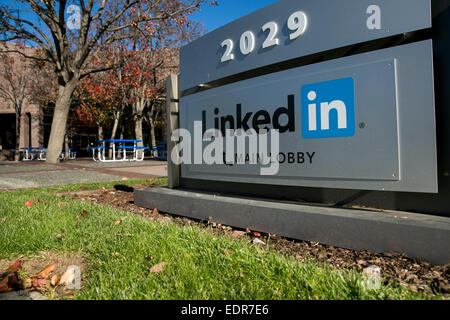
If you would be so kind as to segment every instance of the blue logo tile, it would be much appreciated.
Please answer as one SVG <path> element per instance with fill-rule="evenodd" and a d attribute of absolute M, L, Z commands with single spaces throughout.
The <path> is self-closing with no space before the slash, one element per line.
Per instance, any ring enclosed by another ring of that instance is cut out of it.
<path fill-rule="evenodd" d="M 354 79 L 350 77 L 341 79 L 322 82 L 304 85 L 301 88 L 301 107 L 302 129 L 302 137 L 305 139 L 342 137 L 351 137 L 355 135 L 355 108 Z"/>

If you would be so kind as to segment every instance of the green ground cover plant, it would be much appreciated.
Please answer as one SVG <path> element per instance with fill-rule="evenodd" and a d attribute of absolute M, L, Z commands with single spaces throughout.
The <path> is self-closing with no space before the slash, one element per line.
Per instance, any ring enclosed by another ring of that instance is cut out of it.
<path fill-rule="evenodd" d="M 146 184 L 165 184 L 167 179 L 152 179 L 64 186 L 6 192 L 0 193 L 0 259 L 13 259 L 30 256 L 42 251 L 79 254 L 85 257 L 88 267 L 82 275 L 83 283 L 81 290 L 75 292 L 74 299 L 438 299 L 443 297 L 424 292 L 415 292 L 396 284 L 383 285 L 379 290 L 369 290 L 363 285 L 364 279 L 360 271 L 340 270 L 312 260 L 301 262 L 292 257 L 281 254 L 266 246 L 256 246 L 240 238 L 216 235 L 196 225 L 180 225 L 171 221 L 159 222 L 106 206 L 75 200 L 60 193 L 81 190 L 90 190 L 102 188 L 111 188 L 117 185 L 132 186 Z M 34 201 L 30 206 L 24 206 L 28 201 Z"/>

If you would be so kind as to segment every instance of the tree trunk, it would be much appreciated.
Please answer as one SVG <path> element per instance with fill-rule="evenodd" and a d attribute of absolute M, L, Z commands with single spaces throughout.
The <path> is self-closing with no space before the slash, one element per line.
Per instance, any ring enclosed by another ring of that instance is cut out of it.
<path fill-rule="evenodd" d="M 47 158 L 46 162 L 51 163 L 59 163 L 59 158 L 63 144 L 66 128 L 68 115 L 70 107 L 72 100 L 72 96 L 77 84 L 77 81 L 73 80 L 69 82 L 64 86 L 60 86 L 57 100 L 55 106 L 52 123 L 49 141 L 47 149 Z"/>
<path fill-rule="evenodd" d="M 117 131 L 120 118 L 120 112 L 115 112 L 114 117 L 114 121 L 112 130 L 111 135 L 111 140 L 115 138 Z M 110 149 L 108 154 L 110 159 L 112 158 L 112 150 Z"/>
<path fill-rule="evenodd" d="M 150 136 L 151 146 L 153 150 L 153 147 L 156 147 L 156 142 L 155 129 L 154 124 L 155 122 L 153 118 L 151 116 L 149 120 L 150 128 Z"/>
<path fill-rule="evenodd" d="M 65 159 L 69 159 L 69 139 L 67 131 L 65 137 L 64 142 L 64 146 L 65 152 L 64 157 Z"/>
<path fill-rule="evenodd" d="M 14 159 L 15 161 L 19 161 L 20 155 L 19 149 L 20 147 L 20 131 L 21 117 L 20 113 L 16 113 L 16 141 L 15 148 Z"/>
<path fill-rule="evenodd" d="M 98 127 L 98 140 L 103 140 L 104 138 L 103 130 L 103 126 L 99 124 Z"/>
<path fill-rule="evenodd" d="M 142 140 L 136 144 L 138 145 L 136 146 L 143 146 L 143 132 L 142 128 L 143 118 L 143 112 L 145 105 L 145 103 L 143 99 L 139 99 L 137 102 L 133 103 L 132 107 L 133 109 L 133 116 L 135 123 L 135 139 L 138 140 Z M 140 149 L 138 152 L 138 157 L 142 157 L 142 152 Z"/>
<path fill-rule="evenodd" d="M 143 140 L 142 142 L 143 137 L 142 130 L 142 124 L 143 122 L 142 117 L 137 117 L 137 119 L 135 119 L 135 139 L 137 140 L 141 140 L 141 142 L 139 142 L 138 141 L 137 146 L 143 146 Z M 142 153 L 142 152 L 140 149 L 138 152 L 138 157 L 141 157 Z"/>

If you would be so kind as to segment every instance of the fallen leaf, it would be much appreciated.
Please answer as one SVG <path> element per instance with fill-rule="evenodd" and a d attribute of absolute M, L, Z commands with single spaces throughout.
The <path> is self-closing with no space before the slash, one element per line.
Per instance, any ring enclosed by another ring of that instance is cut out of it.
<path fill-rule="evenodd" d="M 62 235 L 61 234 L 57 234 L 56 237 L 59 241 L 62 237 Z"/>
<path fill-rule="evenodd" d="M 9 273 L 0 283 L 0 293 L 5 292 L 9 292 L 17 290 L 18 278 L 16 273 Z"/>
<path fill-rule="evenodd" d="M 68 205 L 68 203 L 66 202 L 59 202 L 58 201 L 57 206 L 60 207 L 63 205 Z"/>
<path fill-rule="evenodd" d="M 81 221 L 82 217 L 80 216 L 76 216 L 77 220 Z"/>
<path fill-rule="evenodd" d="M 82 212 L 82 216 L 85 217 L 87 216 L 88 212 L 89 211 L 83 210 Z"/>
<path fill-rule="evenodd" d="M 113 224 L 115 225 L 119 225 L 122 221 L 123 220 L 118 220 Z"/>
<path fill-rule="evenodd" d="M 364 260 L 359 260 L 358 259 L 357 264 L 363 266 L 367 264 L 368 263 Z"/>
<path fill-rule="evenodd" d="M 245 235 L 246 233 L 242 231 L 238 231 L 236 230 L 230 233 L 232 234 L 229 234 L 233 237 L 241 237 Z"/>
<path fill-rule="evenodd" d="M 24 261 L 23 259 L 20 259 L 9 265 L 8 269 L 5 271 L 8 273 L 13 273 L 18 271 L 22 269 L 22 265 Z"/>
<path fill-rule="evenodd" d="M 5 277 L 0 283 L 0 293 L 13 291 L 13 289 L 8 286 L 9 275 Z"/>
<path fill-rule="evenodd" d="M 3 222 L 6 222 L 7 220 L 6 216 L 4 219 L 3 217 L 1 221 Z"/>
<path fill-rule="evenodd" d="M 160 263 L 159 263 L 153 266 L 150 270 L 151 273 L 157 273 L 162 272 L 167 264 L 166 262 L 162 262 Z"/>
<path fill-rule="evenodd" d="M 257 237 L 261 237 L 261 234 L 258 232 L 253 232 L 253 235 Z"/>
<path fill-rule="evenodd" d="M 32 278 L 37 278 L 46 279 L 54 269 L 56 265 L 56 261 L 55 263 L 47 265 L 44 269 L 37 274 L 32 276 Z"/>
<path fill-rule="evenodd" d="M 128 179 L 127 177 L 124 177 L 120 180 L 125 181 L 129 180 Z"/>
<path fill-rule="evenodd" d="M 224 250 L 224 253 L 228 256 L 232 256 L 232 251 L 230 250 Z"/>
<path fill-rule="evenodd" d="M 32 280 L 32 285 L 35 289 L 39 291 L 48 290 L 50 287 L 50 281 L 47 279 L 41 279 L 37 278 Z"/>
<path fill-rule="evenodd" d="M 51 279 L 50 284 L 54 287 L 56 286 L 59 279 L 59 277 L 56 273 L 55 275 L 53 275 Z"/>
<path fill-rule="evenodd" d="M 156 215 L 159 214 L 157 207 L 156 209 L 155 207 L 152 213 L 152 214 Z"/>
<path fill-rule="evenodd" d="M 32 201 L 27 201 L 24 205 L 27 207 L 31 207 L 32 206 L 34 202 Z"/>

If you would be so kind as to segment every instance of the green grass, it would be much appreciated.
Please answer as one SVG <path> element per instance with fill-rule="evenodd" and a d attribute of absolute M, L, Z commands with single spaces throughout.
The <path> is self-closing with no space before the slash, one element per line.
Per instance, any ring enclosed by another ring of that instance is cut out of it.
<path fill-rule="evenodd" d="M 247 240 L 215 235 L 206 229 L 195 226 L 159 223 L 105 206 L 81 202 L 65 197 L 57 197 L 52 193 L 79 190 L 110 188 L 117 184 L 132 186 L 148 182 L 144 180 L 135 180 L 112 183 L 90 184 L 16 191 L 0 193 L 0 259 L 31 255 L 40 251 L 81 253 L 85 256 L 89 267 L 87 273 L 82 275 L 85 282 L 82 290 L 75 295 L 74 299 L 416 299 L 441 298 L 423 293 L 416 293 L 395 285 L 383 286 L 379 291 L 367 290 L 361 285 L 361 274 L 356 271 L 343 271 L 312 261 L 299 262 L 293 258 L 278 253 L 271 249 L 251 246 Z M 162 273 L 150 273 L 148 269 L 160 262 L 168 262 Z M 36 201 L 30 209 L 23 205 L 30 200 Z M 87 210 L 88 215 L 79 220 L 75 217 Z M 166 180 L 161 179 L 151 181 L 156 184 L 164 184 Z M 120 225 L 113 223 L 123 217 L 127 217 Z M 55 236 L 61 233 L 61 229 L 65 230 L 60 240 Z M 60 201 L 69 203 L 58 207 Z M 151 262 L 146 258 L 152 256 Z"/>

